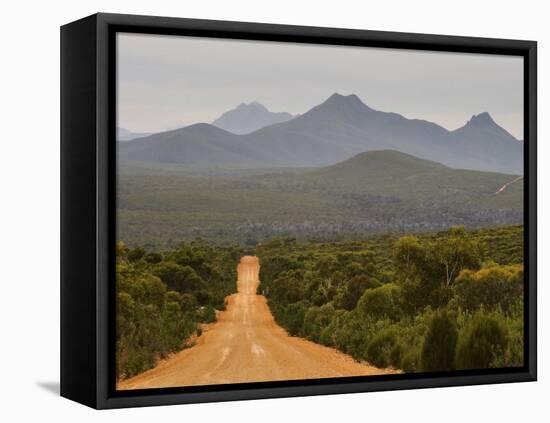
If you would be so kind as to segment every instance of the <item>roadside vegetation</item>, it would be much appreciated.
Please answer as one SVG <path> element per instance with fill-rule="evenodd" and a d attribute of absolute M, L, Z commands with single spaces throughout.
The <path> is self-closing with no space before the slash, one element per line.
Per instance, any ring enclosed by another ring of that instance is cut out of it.
<path fill-rule="evenodd" d="M 149 251 L 140 247 L 128 249 L 121 240 L 117 244 L 116 281 L 117 285 L 116 308 L 116 348 L 117 380 L 125 379 L 155 366 L 157 362 L 171 352 L 180 350 L 186 346 L 193 335 L 200 334 L 200 323 L 209 323 L 216 320 L 216 311 L 225 309 L 224 298 L 235 291 L 236 267 L 242 254 L 239 247 L 214 247 L 201 240 L 196 240 L 190 243 L 181 244 L 178 248 L 161 252 Z"/>
<path fill-rule="evenodd" d="M 266 295 L 271 309 L 278 323 L 291 335 L 304 337 L 318 343 L 337 348 L 359 360 L 366 360 L 376 366 L 400 369 L 406 372 L 421 372 L 523 366 L 523 226 L 509 226 L 468 232 L 462 227 L 453 227 L 444 232 L 399 237 L 382 236 L 363 241 L 299 243 L 294 239 L 278 239 L 258 246 L 256 253 L 261 259 L 260 293 Z"/>

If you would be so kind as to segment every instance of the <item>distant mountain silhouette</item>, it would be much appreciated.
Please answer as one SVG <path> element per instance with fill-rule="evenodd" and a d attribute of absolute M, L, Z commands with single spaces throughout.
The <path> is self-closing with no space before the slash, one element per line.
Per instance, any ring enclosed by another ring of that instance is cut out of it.
<path fill-rule="evenodd" d="M 128 141 L 139 138 L 151 135 L 151 133 L 137 133 L 126 129 L 121 127 L 117 127 L 117 140 L 120 141 Z"/>
<path fill-rule="evenodd" d="M 261 158 L 255 157 L 248 152 L 248 144 L 239 136 L 205 123 L 199 123 L 182 128 L 153 135 L 130 142 L 120 144 L 119 149 L 120 158 L 125 159 L 150 162 L 197 165 L 225 165 L 258 166 L 263 164 Z"/>
<path fill-rule="evenodd" d="M 121 157 L 135 160 L 178 163 L 214 163 L 221 165 L 288 167 L 327 166 L 344 160 L 362 152 L 391 149 L 441 163 L 454 168 L 493 171 L 511 174 L 521 174 L 523 159 L 522 152 L 523 144 L 495 123 L 488 113 L 483 113 L 472 118 L 465 126 L 454 131 L 450 131 L 436 124 L 424 120 L 408 119 L 399 114 L 378 111 L 367 106 L 355 95 L 345 96 L 335 93 L 324 102 L 305 113 L 288 121 L 267 126 L 245 135 L 236 135 L 207 124 L 202 124 L 150 136 L 132 143 L 121 150 Z"/>
<path fill-rule="evenodd" d="M 523 159 L 523 142 L 518 140 L 495 122 L 492 118 L 489 113 L 485 112 L 478 115 L 474 115 L 464 126 L 452 132 L 456 142 L 455 148 L 463 154 L 468 155 L 471 159 L 477 161 L 476 167 L 484 167 L 494 170 L 516 169 L 518 173 L 522 173 Z M 479 162 L 481 159 L 483 163 Z"/>
<path fill-rule="evenodd" d="M 217 127 L 236 134 L 246 134 L 270 125 L 287 121 L 295 117 L 288 112 L 270 112 L 265 106 L 255 101 L 248 104 L 242 103 L 234 109 L 224 113 L 211 124 Z"/>

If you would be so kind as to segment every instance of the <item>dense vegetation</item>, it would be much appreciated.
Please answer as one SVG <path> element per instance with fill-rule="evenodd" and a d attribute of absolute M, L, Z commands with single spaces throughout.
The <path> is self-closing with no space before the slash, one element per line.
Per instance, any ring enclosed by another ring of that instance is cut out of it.
<path fill-rule="evenodd" d="M 517 178 L 512 175 L 455 169 L 393 151 L 380 151 L 361 154 L 333 166 L 314 169 L 243 170 L 197 169 L 187 166 L 156 166 L 122 161 L 119 168 L 117 201 L 119 236 L 131 246 L 141 245 L 150 248 L 172 248 L 182 241 L 202 237 L 215 242 L 237 242 L 251 246 L 278 237 L 295 237 L 301 240 L 313 239 L 322 240 L 359 239 L 379 233 L 409 233 L 443 230 L 453 225 L 465 225 L 470 228 L 522 223 L 523 219 L 523 184 L 519 181 L 498 194 L 501 186 Z"/>
<path fill-rule="evenodd" d="M 279 239 L 257 246 L 257 252 L 261 260 L 260 289 L 267 298 L 276 319 L 291 334 L 337 348 L 359 360 L 366 360 L 379 367 L 392 367 L 408 372 L 523 366 L 523 226 L 514 226 L 472 231 L 467 231 L 462 227 L 454 227 L 444 232 L 403 237 L 383 236 L 364 241 L 352 241 L 325 243 L 317 242 L 300 243 L 293 239 Z"/>
<path fill-rule="evenodd" d="M 127 378 L 153 367 L 160 358 L 187 345 L 192 335 L 200 333 L 199 323 L 208 323 L 216 320 L 216 310 L 224 309 L 224 298 L 235 290 L 236 267 L 242 253 L 238 247 L 214 247 L 201 240 L 196 240 L 190 243 L 182 244 L 177 249 L 161 252 L 147 251 L 140 247 L 129 249 L 121 241 L 117 245 L 116 281 L 117 285 L 117 346 L 116 350 L 117 376 L 119 380 Z"/>

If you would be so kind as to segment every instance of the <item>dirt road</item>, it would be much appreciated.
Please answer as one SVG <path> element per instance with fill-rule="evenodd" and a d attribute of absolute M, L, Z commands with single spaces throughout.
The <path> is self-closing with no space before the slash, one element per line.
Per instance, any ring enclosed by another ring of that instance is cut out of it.
<path fill-rule="evenodd" d="M 494 193 L 497 195 L 505 191 L 508 187 L 517 182 L 523 179 L 523 176 L 518 176 L 518 177 L 511 181 L 505 184 Z"/>
<path fill-rule="evenodd" d="M 228 297 L 227 309 L 220 314 L 217 322 L 209 326 L 197 340 L 196 345 L 171 356 L 156 367 L 119 384 L 117 389 L 130 389 L 266 381 L 381 374 L 389 371 L 355 362 L 352 358 L 334 349 L 322 346 L 297 337 L 291 337 L 279 326 L 275 322 L 264 296 L 256 294 L 259 281 L 259 262 L 257 257 L 246 256 L 241 259 L 238 269 L 237 293 Z"/>

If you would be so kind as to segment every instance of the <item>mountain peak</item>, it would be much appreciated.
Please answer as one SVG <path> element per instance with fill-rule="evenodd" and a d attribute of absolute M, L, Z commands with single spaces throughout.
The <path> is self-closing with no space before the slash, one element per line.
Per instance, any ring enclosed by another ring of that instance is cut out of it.
<path fill-rule="evenodd" d="M 271 112 L 263 105 L 257 101 L 253 101 L 249 103 L 241 103 L 235 108 L 224 113 L 211 124 L 234 134 L 247 134 L 262 128 L 268 126 L 278 123 L 284 122 L 293 118 L 294 116 L 286 112 Z"/>
<path fill-rule="evenodd" d="M 492 124 L 492 125 L 496 124 L 492 117 L 491 116 L 488 112 L 483 112 L 477 115 L 473 115 L 468 122 L 468 125 L 483 125 Z"/>
<path fill-rule="evenodd" d="M 319 105 L 310 110 L 312 112 L 316 113 L 321 113 L 327 117 L 332 116 L 337 116 L 344 117 L 348 120 L 361 120 L 365 113 L 372 110 L 372 109 L 362 102 L 360 98 L 355 94 L 345 95 L 338 93 L 334 93 L 329 98 Z"/>
<path fill-rule="evenodd" d="M 253 101 L 249 103 L 247 103 L 243 102 L 239 104 L 235 110 L 242 110 L 249 109 L 253 110 L 254 109 L 268 112 L 268 109 L 263 105 L 257 101 Z"/>
<path fill-rule="evenodd" d="M 347 95 L 343 95 L 339 93 L 336 92 L 330 96 L 324 103 L 327 104 L 333 103 L 342 104 L 356 105 L 361 106 L 366 106 L 360 99 L 357 95 L 353 94 Z"/>

